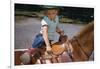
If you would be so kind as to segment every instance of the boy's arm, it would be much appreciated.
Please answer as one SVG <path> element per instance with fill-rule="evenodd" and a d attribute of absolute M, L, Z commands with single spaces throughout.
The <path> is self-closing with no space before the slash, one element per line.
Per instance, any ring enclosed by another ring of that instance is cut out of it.
<path fill-rule="evenodd" d="M 47 51 L 51 51 L 51 48 L 48 37 L 48 26 L 44 26 L 43 29 L 43 37 L 46 45 L 46 49 Z"/>

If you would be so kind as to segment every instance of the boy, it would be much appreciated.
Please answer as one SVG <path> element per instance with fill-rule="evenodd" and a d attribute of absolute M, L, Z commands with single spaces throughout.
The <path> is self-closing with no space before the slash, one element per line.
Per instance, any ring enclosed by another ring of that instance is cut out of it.
<path fill-rule="evenodd" d="M 51 49 L 50 42 L 54 40 L 55 34 L 54 33 L 56 32 L 60 34 L 61 33 L 61 29 L 58 27 L 59 21 L 59 19 L 57 15 L 58 13 L 58 9 L 54 7 L 48 7 L 45 14 L 47 15 L 42 19 L 41 23 L 42 23 L 41 31 L 40 32 L 42 35 L 44 41 L 46 45 L 46 49 L 47 51 L 51 51 Z M 34 47 L 36 45 L 33 45 L 33 49 Z"/>
<path fill-rule="evenodd" d="M 53 42 L 55 35 L 54 33 L 56 32 L 60 35 L 61 35 L 61 31 L 62 32 L 60 28 L 58 26 L 59 22 L 58 13 L 58 8 L 56 7 L 47 7 L 46 10 L 45 15 L 41 22 L 41 24 L 42 24 L 40 33 L 37 35 L 36 36 L 36 37 L 32 45 L 32 48 L 21 56 L 20 59 L 21 57 L 22 63 L 24 60 L 25 64 L 29 63 L 30 59 L 29 55 L 34 52 L 33 49 L 41 48 L 42 46 L 46 45 L 46 52 L 50 52 L 51 51 L 51 47 L 50 44 L 52 40 Z M 25 58 L 26 57 L 28 58 Z M 28 61 L 25 61 L 26 60 Z"/>

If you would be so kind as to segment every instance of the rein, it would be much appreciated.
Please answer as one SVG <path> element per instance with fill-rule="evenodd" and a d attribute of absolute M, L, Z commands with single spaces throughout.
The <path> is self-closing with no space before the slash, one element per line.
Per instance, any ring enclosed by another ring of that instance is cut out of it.
<path fill-rule="evenodd" d="M 86 56 L 86 57 L 90 58 L 89 57 L 83 49 L 82 46 L 83 46 L 78 37 L 74 36 L 74 37 L 73 41 L 74 39 L 78 44 L 78 46 L 83 52 Z"/>

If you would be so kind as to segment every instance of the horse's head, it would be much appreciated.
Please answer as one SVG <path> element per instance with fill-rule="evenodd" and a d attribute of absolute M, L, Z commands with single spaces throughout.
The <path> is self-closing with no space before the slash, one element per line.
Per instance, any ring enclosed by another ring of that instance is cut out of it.
<path fill-rule="evenodd" d="M 68 40 L 68 36 L 66 35 L 62 35 L 59 37 L 59 41 L 58 42 L 64 43 Z"/>

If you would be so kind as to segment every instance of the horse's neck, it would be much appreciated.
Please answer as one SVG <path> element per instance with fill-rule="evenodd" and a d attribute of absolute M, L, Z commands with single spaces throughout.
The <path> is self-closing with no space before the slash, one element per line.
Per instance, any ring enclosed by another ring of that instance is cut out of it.
<path fill-rule="evenodd" d="M 72 38 L 72 40 L 73 40 L 76 42 L 72 42 L 74 47 L 74 43 L 77 42 L 78 39 L 78 44 L 77 44 L 80 48 L 81 46 L 81 48 L 84 52 L 86 54 L 89 56 L 90 56 L 94 48 L 93 47 L 94 43 L 93 45 L 94 41 L 93 43 L 94 39 L 94 31 L 93 33 L 94 29 L 93 31 L 94 26 L 93 28 L 94 24 L 90 24 L 88 25 L 80 32 L 81 33 L 76 36 L 77 37 L 76 40 L 74 40 L 75 38 Z"/>

